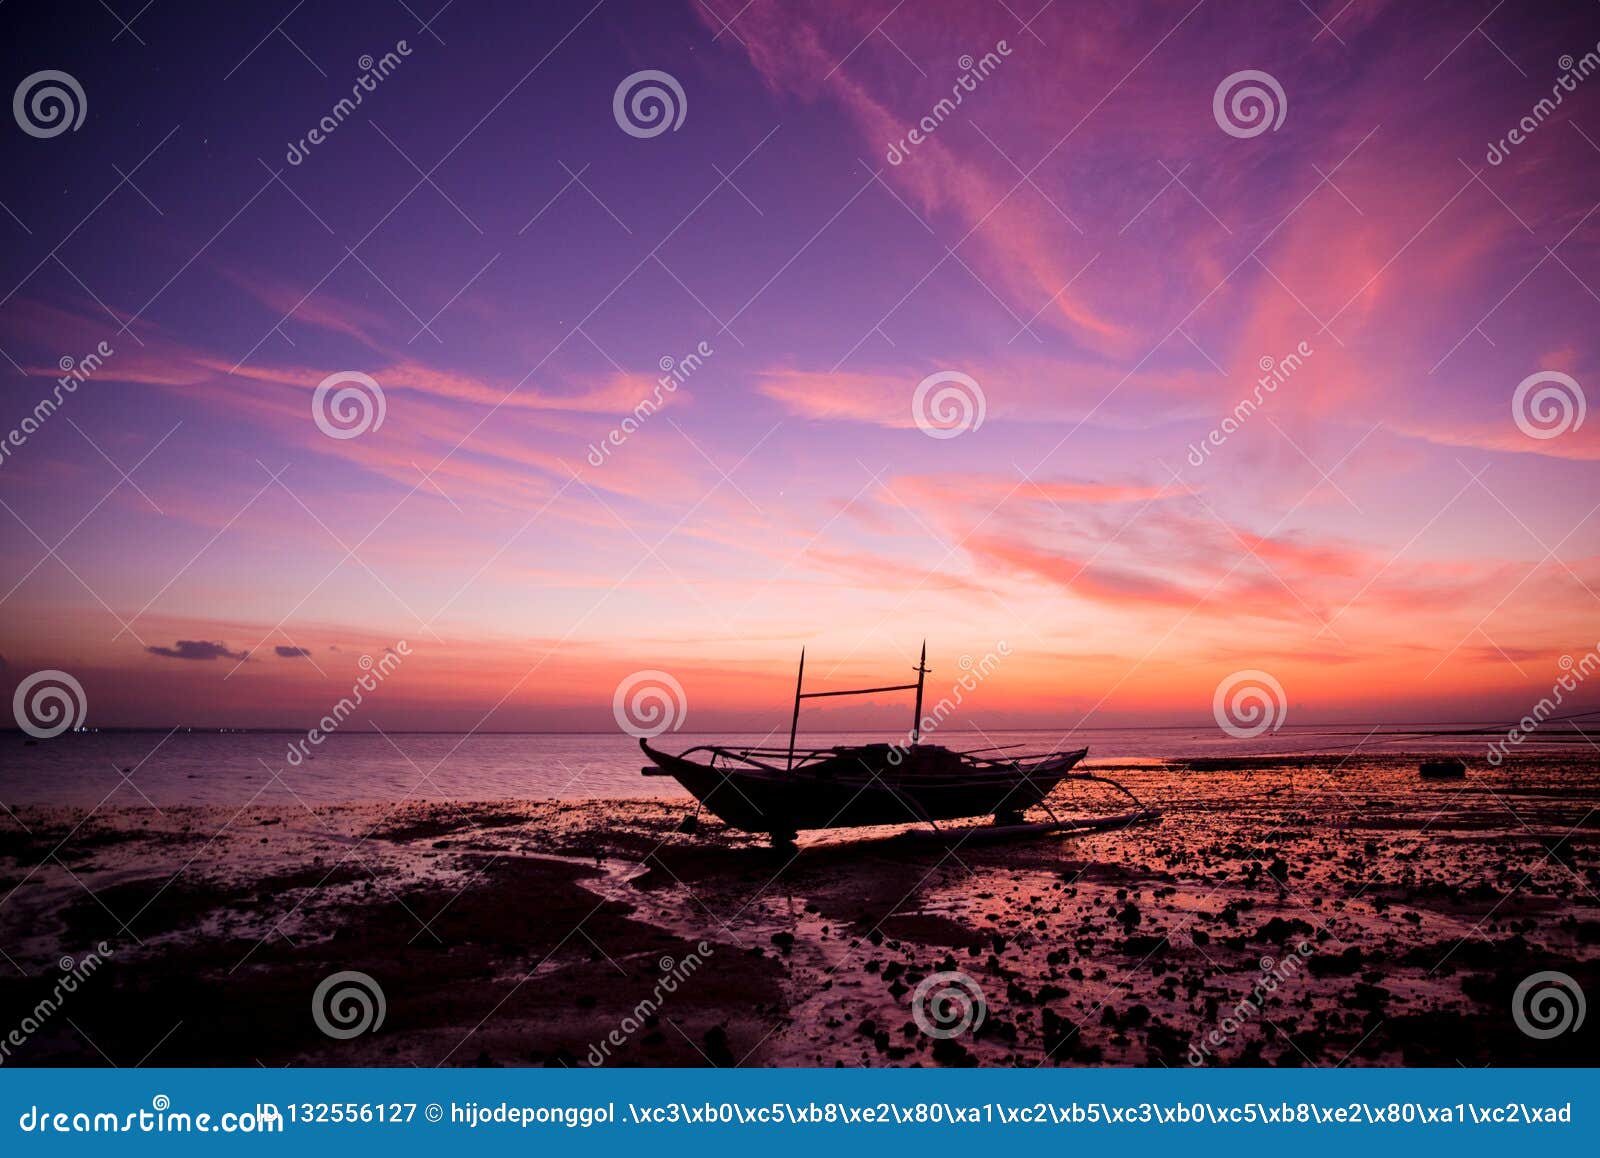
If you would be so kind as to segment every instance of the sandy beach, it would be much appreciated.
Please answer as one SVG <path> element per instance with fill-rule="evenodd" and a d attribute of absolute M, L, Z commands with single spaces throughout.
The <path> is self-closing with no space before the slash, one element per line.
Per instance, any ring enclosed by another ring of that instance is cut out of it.
<path fill-rule="evenodd" d="M 62 1065 L 1134 1065 L 1592 1065 L 1574 1033 L 1541 1040 L 1518 1029 L 1512 996 L 1525 977 L 1553 969 L 1600 993 L 1600 760 L 1574 752 L 1437 782 L 1419 780 L 1414 757 L 1322 757 L 1202 770 L 1178 762 L 1127 767 L 1117 774 L 1164 816 L 1123 830 L 996 843 L 874 830 L 803 835 L 797 850 L 780 850 L 707 819 L 693 836 L 675 831 L 687 807 L 663 800 L 311 806 L 276 800 L 240 808 L 23 808 L 0 832 L 0 1021 L 35 1024 L 6 1063 Z M 347 970 L 368 974 L 382 991 L 383 1021 L 350 1038 L 328 1036 L 313 1015 L 313 996 L 324 979 Z M 912 1005 L 920 983 L 956 971 L 971 983 L 969 1025 L 953 1037 L 923 1031 Z M 1067 816 L 1117 810 L 1114 797 L 1093 787 L 1051 799 Z M 41 1018 L 38 1004 L 88 952 L 99 966 Z"/>

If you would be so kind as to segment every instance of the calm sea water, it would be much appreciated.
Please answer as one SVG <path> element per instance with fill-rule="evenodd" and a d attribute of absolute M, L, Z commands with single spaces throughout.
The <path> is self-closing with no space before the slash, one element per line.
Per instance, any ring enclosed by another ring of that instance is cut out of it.
<path fill-rule="evenodd" d="M 404 798 L 473 800 L 677 797 L 684 793 L 671 779 L 639 775 L 644 760 L 636 741 L 624 734 L 334 734 L 297 768 L 287 765 L 287 747 L 301 736 L 288 734 L 178 732 L 164 736 L 158 733 L 74 733 L 27 747 L 17 732 L 0 737 L 0 801 L 7 805 L 137 806 L 228 805 L 290 802 L 296 796 L 308 803 L 393 802 Z M 1070 735 L 1053 731 L 939 733 L 938 742 L 958 750 L 974 750 L 994 745 L 1021 745 L 1017 753 L 1090 748 L 1089 766 L 1202 756 L 1347 753 L 1359 746 L 1363 754 L 1448 751 L 1482 756 L 1486 737 L 1366 738 L 1369 727 L 1342 725 L 1329 728 L 1286 727 L 1274 735 L 1247 741 L 1232 739 L 1216 729 L 1092 730 Z M 660 738 L 656 746 L 673 753 L 696 744 L 771 746 L 786 742 L 787 736 L 680 733 Z M 882 741 L 880 735 L 811 733 L 801 742 L 816 746 Z M 1385 732 L 1413 725 L 1384 725 Z"/>

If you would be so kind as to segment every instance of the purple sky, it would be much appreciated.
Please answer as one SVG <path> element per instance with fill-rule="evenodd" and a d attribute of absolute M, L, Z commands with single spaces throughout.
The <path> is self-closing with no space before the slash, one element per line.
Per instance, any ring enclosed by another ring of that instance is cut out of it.
<path fill-rule="evenodd" d="M 3 691 L 43 668 L 70 672 L 86 690 L 89 724 L 305 725 L 350 686 L 360 659 L 407 640 L 412 653 L 372 708 L 390 727 L 609 728 L 616 685 L 636 669 L 667 670 L 687 689 L 691 728 L 779 722 L 802 643 L 819 686 L 899 676 L 926 635 L 938 685 L 1004 641 L 1010 653 L 967 705 L 984 726 L 1207 720 L 1217 684 L 1235 670 L 1269 671 L 1285 688 L 1292 721 L 1518 715 L 1600 640 L 1600 418 L 1562 420 L 1554 401 L 1593 401 L 1600 297 L 1600 75 L 1600 5 L 1382 2 L 1077 4 L 700 2 L 401 4 L 214 6 L 120 1 L 55 5 L 15 0 L 0 9 L 8 87 L 47 69 L 70 74 L 87 103 L 82 126 L 42 138 L 6 121 L 0 183 L 0 428 L 14 432 L 56 388 L 61 360 L 112 350 L 0 463 Z M 329 437 L 312 417 L 317 384 L 348 370 L 379 384 L 384 421 L 352 438 Z M 684 94 L 681 126 L 626 133 L 612 111 L 618 85 L 642 69 L 668 73 Z M 1218 86 L 1247 69 L 1273 78 L 1283 121 L 1261 133 L 1217 117 Z M 975 429 L 922 429 L 914 409 L 917 384 L 939 372 L 984 414 Z M 385 52 L 394 62 L 346 116 L 333 110 Z M 664 390 L 661 366 L 699 351 L 699 365 Z"/>

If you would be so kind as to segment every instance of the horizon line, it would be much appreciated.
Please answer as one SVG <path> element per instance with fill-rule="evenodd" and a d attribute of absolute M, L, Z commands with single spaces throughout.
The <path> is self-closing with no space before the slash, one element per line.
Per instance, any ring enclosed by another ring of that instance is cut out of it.
<path fill-rule="evenodd" d="M 352 736 L 381 735 L 514 736 L 625 736 L 631 734 L 617 729 L 372 729 L 344 730 L 324 733 L 324 739 Z M 70 730 L 52 739 L 75 734 L 126 733 L 279 734 L 301 734 L 307 729 L 283 726 L 120 725 L 86 726 Z M 1083 732 L 1154 732 L 1215 730 L 1226 736 L 1212 721 L 1192 724 L 1151 724 L 1079 726 L 1065 729 L 1061 734 L 1074 735 Z M 1401 720 L 1375 723 L 1369 735 L 1396 734 L 1379 731 L 1409 724 L 1430 727 L 1498 727 L 1502 721 L 1486 719 L 1460 719 L 1456 720 Z M 987 736 L 1059 731 L 1053 726 L 994 728 L 940 728 L 938 733 Z M 773 729 L 754 728 L 674 730 L 661 735 L 694 736 L 747 735 Z M 1323 723 L 1284 724 L 1267 734 L 1285 731 L 1322 730 L 1359 726 L 1355 721 L 1331 721 Z M 828 735 L 876 735 L 886 730 L 881 728 L 819 729 Z M 27 737 L 28 733 L 15 727 L 2 730 L 4 734 Z M 1357 735 L 1364 733 L 1343 730 L 1326 734 Z M 1582 734 L 1580 729 L 1569 727 L 1561 730 Z"/>

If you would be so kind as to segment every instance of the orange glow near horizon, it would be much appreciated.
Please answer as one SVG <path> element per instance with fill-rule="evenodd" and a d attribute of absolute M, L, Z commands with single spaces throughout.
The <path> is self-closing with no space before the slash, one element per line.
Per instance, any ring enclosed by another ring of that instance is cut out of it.
<path fill-rule="evenodd" d="M 361 676 L 360 659 L 407 640 L 413 653 L 360 714 L 385 729 L 610 730 L 614 689 L 635 670 L 669 671 L 686 689 L 690 730 L 784 726 L 800 647 L 816 687 L 893 682 L 929 640 L 932 695 L 1004 641 L 1011 653 L 964 697 L 955 724 L 987 729 L 1205 723 L 1219 682 L 1237 670 L 1266 670 L 1285 687 L 1290 723 L 1517 718 L 1600 641 L 1600 419 L 1577 420 L 1597 390 L 1600 153 L 1578 129 L 1600 122 L 1600 83 L 1584 86 L 1502 164 L 1479 160 L 1538 96 L 1491 48 L 1390 2 L 1353 5 L 1340 26 L 1353 47 L 1310 35 L 1297 6 L 1256 18 L 1149 6 L 1041 15 L 1042 40 L 1017 32 L 1001 7 L 941 3 L 897 12 L 892 46 L 858 4 L 773 1 L 746 10 L 728 38 L 693 4 L 666 28 L 692 107 L 680 131 L 642 140 L 614 123 L 610 96 L 629 49 L 596 20 L 484 119 L 494 94 L 459 85 L 441 100 L 425 53 L 384 86 L 376 119 L 442 168 L 438 195 L 368 126 L 347 128 L 263 191 L 262 160 L 303 129 L 299 93 L 281 115 L 241 76 L 241 139 L 215 142 L 191 126 L 161 144 L 140 181 L 163 216 L 124 189 L 66 249 L 69 278 L 47 253 L 96 200 L 81 175 L 155 147 L 188 98 L 152 67 L 148 108 L 98 107 L 82 133 L 30 144 L 28 187 L 0 190 L 30 230 L 2 259 L 18 288 L 0 305 L 0 346 L 16 364 L 1 393 L 2 512 L 0 691 L 43 669 L 70 672 L 86 689 L 89 725 L 306 727 Z M 1217 121 L 1212 96 L 1231 74 L 1256 68 L 1281 79 L 1289 105 L 1279 130 L 1240 136 Z M 350 438 L 330 434 L 317 387 L 345 370 L 379 384 L 384 417 Z M 1009 37 L 1002 61 L 909 154 L 885 156 L 958 80 L 957 60 Z M 1600 40 L 1592 11 L 1519 27 L 1512 54 L 1548 63 Z M 811 727 L 899 727 L 899 700 L 808 707 Z M 527 64 L 482 42 L 484 83 L 503 91 Z M 112 350 L 36 422 L 38 402 L 102 343 Z"/>

